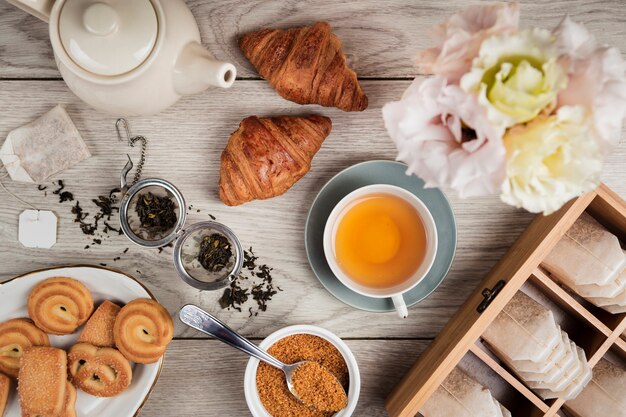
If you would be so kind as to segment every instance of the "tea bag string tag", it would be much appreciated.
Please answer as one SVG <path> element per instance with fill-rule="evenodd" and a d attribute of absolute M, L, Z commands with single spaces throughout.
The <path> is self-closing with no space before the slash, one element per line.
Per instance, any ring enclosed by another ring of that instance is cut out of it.
<path fill-rule="evenodd" d="M 0 176 L 0 188 L 1 188 L 10 196 L 17 201 L 31 208 L 36 211 L 40 211 L 38 209 L 31 204 L 19 197 L 9 190 L 6 187 L 2 181 L 2 179 L 3 179 L 9 176 L 9 172 L 8 171 L 1 175 Z M 5 166 L 1 164 L 0 165 L 0 170 L 6 170 Z"/>
<path fill-rule="evenodd" d="M 137 142 L 141 142 L 141 152 L 140 157 L 135 174 L 132 185 L 138 182 L 141 176 L 143 168 L 145 162 L 147 146 L 147 139 L 143 136 L 132 136 L 129 125 L 126 119 L 120 117 L 115 123 L 118 139 L 122 142 L 126 141 L 130 147 L 135 147 Z M 126 139 L 123 138 L 121 131 L 121 126 L 125 131 Z"/>
<path fill-rule="evenodd" d="M 50 248 L 56 243 L 57 237 L 57 216 L 51 211 L 43 211 L 38 209 L 31 204 L 16 195 L 6 188 L 4 184 L 1 180 L 9 176 L 8 172 L 0 176 L 0 187 L 15 200 L 31 208 L 33 210 L 25 210 L 20 214 L 18 222 L 18 239 L 26 248 Z M 4 168 L 0 163 L 0 170 Z"/>

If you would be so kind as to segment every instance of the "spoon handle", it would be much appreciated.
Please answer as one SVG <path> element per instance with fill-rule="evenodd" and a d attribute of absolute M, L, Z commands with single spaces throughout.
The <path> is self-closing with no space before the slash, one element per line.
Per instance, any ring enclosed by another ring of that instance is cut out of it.
<path fill-rule="evenodd" d="M 279 361 L 227 326 L 219 320 L 207 312 L 194 305 L 186 305 L 180 311 L 179 316 L 181 321 L 187 325 L 193 328 L 244 352 L 277 368 L 283 369 L 287 366 Z"/>

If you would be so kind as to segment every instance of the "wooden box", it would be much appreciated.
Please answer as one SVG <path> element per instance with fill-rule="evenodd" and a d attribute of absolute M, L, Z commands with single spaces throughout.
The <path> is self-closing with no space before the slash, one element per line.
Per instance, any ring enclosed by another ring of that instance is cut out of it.
<path fill-rule="evenodd" d="M 576 344 L 585 350 L 589 362 L 592 367 L 609 351 L 622 360 L 626 359 L 626 341 L 622 335 L 626 329 L 626 314 L 613 315 L 592 305 L 563 287 L 541 267 L 542 261 L 564 234 L 584 211 L 588 213 L 618 237 L 623 247 L 626 246 L 626 203 L 606 186 L 602 184 L 598 189 L 571 202 L 557 212 L 549 216 L 538 215 L 506 254 L 448 323 L 438 336 L 386 399 L 386 407 L 390 417 L 413 417 L 456 365 L 470 359 L 497 377 L 498 383 L 497 391 L 505 390 L 507 400 L 502 403 L 516 416 L 552 416 L 561 414 L 562 407 L 571 415 L 562 399 L 544 401 L 521 382 L 493 355 L 482 344 L 481 335 L 507 303 L 520 288 L 530 286 L 550 303 L 552 310 L 574 322 L 566 329 Z"/>

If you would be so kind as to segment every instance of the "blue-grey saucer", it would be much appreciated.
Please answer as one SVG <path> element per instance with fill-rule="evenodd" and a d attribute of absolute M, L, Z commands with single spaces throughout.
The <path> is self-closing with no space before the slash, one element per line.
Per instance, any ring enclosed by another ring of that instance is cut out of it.
<path fill-rule="evenodd" d="M 438 242 L 438 249 L 432 268 L 424 279 L 416 286 L 403 295 L 407 306 L 413 305 L 424 299 L 438 287 L 448 273 L 455 255 L 457 240 L 457 232 L 456 223 L 452 208 L 442 191 L 436 188 L 424 189 L 424 181 L 414 176 L 407 176 L 405 173 L 407 166 L 401 163 L 392 161 L 376 160 L 354 165 L 344 170 L 331 179 L 321 190 L 314 201 L 308 215 L 305 231 L 305 246 L 309 262 L 315 274 L 324 287 L 339 300 L 353 307 L 363 310 L 375 312 L 387 312 L 394 311 L 394 307 L 390 299 L 383 299 L 364 296 L 353 291 L 341 283 L 332 272 L 325 258 L 323 247 L 323 235 L 326 222 L 335 205 L 345 196 L 356 189 L 373 184 L 391 184 L 405 189 L 420 198 L 430 211 L 437 226 Z"/>

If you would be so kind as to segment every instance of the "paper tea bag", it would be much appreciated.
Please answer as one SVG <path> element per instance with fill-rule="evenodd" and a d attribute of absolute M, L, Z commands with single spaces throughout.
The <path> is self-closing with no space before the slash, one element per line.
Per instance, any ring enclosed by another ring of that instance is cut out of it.
<path fill-rule="evenodd" d="M 482 335 L 483 338 L 496 353 L 508 362 L 521 361 L 521 366 L 526 361 L 537 363 L 545 361 L 562 340 L 560 329 L 557 325 L 551 311 L 521 291 L 518 291 Z M 529 367 L 519 367 L 521 371 L 530 370 L 535 371 L 529 362 Z"/>
<path fill-rule="evenodd" d="M 447 417 L 451 416 L 460 417 L 501 417 L 506 409 L 499 404 L 492 396 L 489 390 L 484 387 L 460 369 L 454 368 L 452 371 L 419 411 L 425 417 Z"/>
<path fill-rule="evenodd" d="M 611 306 L 615 307 L 620 312 L 626 312 L 626 268 L 624 268 L 618 276 L 615 281 L 619 285 L 625 288 L 618 294 L 611 297 L 605 297 L 601 296 L 595 297 L 588 297 L 587 299 L 595 305 L 602 308 L 607 309 L 606 307 Z M 625 255 L 626 257 L 626 250 Z"/>
<path fill-rule="evenodd" d="M 78 131 L 63 106 L 58 105 L 51 110 L 37 119 L 21 127 L 15 129 L 9 133 L 0 151 L 0 159 L 14 181 L 42 183 L 52 176 L 65 170 L 91 156 L 89 151 Z"/>
<path fill-rule="evenodd" d="M 584 388 L 591 380 L 592 376 L 592 371 L 590 366 L 587 361 L 585 353 L 581 348 L 574 346 L 576 348 L 577 354 L 579 360 L 577 364 L 579 364 L 570 375 L 567 376 L 569 382 L 568 382 L 563 390 L 559 391 L 555 391 L 548 389 L 539 389 L 535 392 L 544 399 L 561 398 L 569 400 L 576 398 Z"/>
<path fill-rule="evenodd" d="M 560 372 L 567 366 L 570 366 L 574 359 L 574 352 L 571 350 L 569 337 L 566 332 L 561 331 L 562 340 L 544 362 L 538 363 L 535 368 L 528 367 L 523 371 L 518 370 L 519 376 L 528 383 L 537 382 L 549 383 L 558 380 L 561 376 Z"/>
<path fill-rule="evenodd" d="M 591 381 L 577 397 L 572 400 L 566 402 L 565 406 L 573 411 L 581 417 L 595 417 L 600 416 L 609 417 L 626 417 L 626 370 L 603 358 L 593 367 L 593 375 Z"/>
<path fill-rule="evenodd" d="M 577 375 L 581 372 L 583 365 L 579 359 L 577 346 L 572 341 L 568 345 L 568 354 L 563 360 L 563 364 L 556 364 L 553 368 L 558 374 L 556 378 L 552 377 L 550 381 L 547 378 L 539 382 L 532 382 L 525 380 L 528 386 L 533 389 L 542 389 L 557 392 L 561 391 L 567 388 Z"/>
<path fill-rule="evenodd" d="M 625 265 L 626 259 L 620 245 L 618 238 L 608 231 L 587 213 L 583 213 L 561 239 L 545 259 L 542 265 L 560 280 L 569 286 L 594 284 L 599 285 L 606 285 L 613 281 Z"/>

